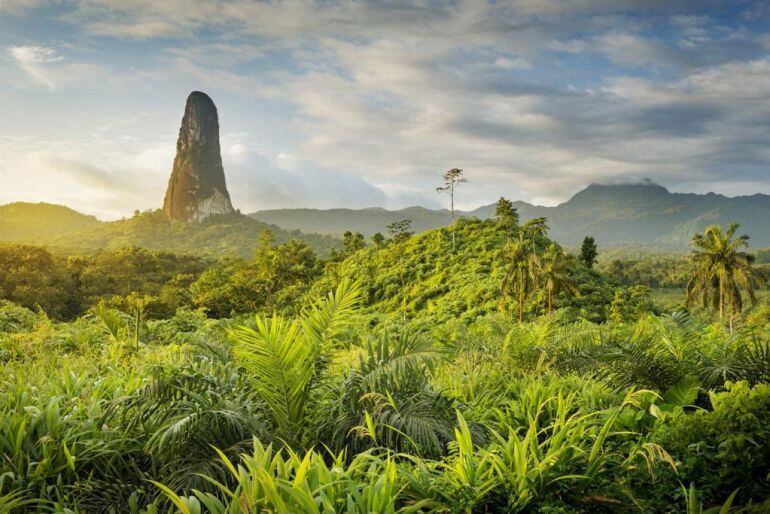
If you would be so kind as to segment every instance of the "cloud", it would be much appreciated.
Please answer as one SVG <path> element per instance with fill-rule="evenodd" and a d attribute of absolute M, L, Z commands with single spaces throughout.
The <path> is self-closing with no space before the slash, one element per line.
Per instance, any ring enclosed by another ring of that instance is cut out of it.
<path fill-rule="evenodd" d="M 253 137 L 247 133 L 226 133 L 221 136 L 222 155 L 231 197 L 235 206 L 245 212 L 251 212 L 257 210 L 278 208 L 289 205 L 322 208 L 329 208 L 344 205 L 351 207 L 366 207 L 383 204 L 388 200 L 382 189 L 355 175 L 319 167 L 287 152 L 280 151 L 267 156 L 252 143 Z"/>
<path fill-rule="evenodd" d="M 14 47 L 9 49 L 10 54 L 21 63 L 28 64 L 37 64 L 55 62 L 63 60 L 63 57 L 58 56 L 54 49 L 36 46 L 28 46 L 26 47 Z"/>
<path fill-rule="evenodd" d="M 63 16 L 76 36 L 118 71 L 105 81 L 115 90 L 101 98 L 139 98 L 177 124 L 178 105 L 188 86 L 212 92 L 220 111 L 223 157 L 234 201 L 245 210 L 284 206 L 438 205 L 433 191 L 443 170 L 462 166 L 470 180 L 457 197 L 461 208 L 472 208 L 502 195 L 556 204 L 591 181 L 650 178 L 676 187 L 719 185 L 729 173 L 735 190 L 757 191 L 757 184 L 766 184 L 770 127 L 770 34 L 757 13 L 714 9 L 700 2 L 608 0 L 485 2 L 474 1 L 318 2 L 187 1 L 83 0 L 65 4 Z M 173 156 L 174 131 L 164 126 L 165 133 L 132 133 L 138 145 L 124 151 L 116 144 L 85 148 L 74 159 L 107 170 L 151 170 L 160 190 L 165 185 Z M 47 69 L 64 63 L 33 61 L 50 83 L 60 85 L 65 78 Z M 79 180 L 94 181 L 105 176 L 80 170 Z M 121 110 L 120 102 L 105 101 L 108 109 Z M 117 152 L 121 157 L 114 163 L 106 152 Z M 95 89 L 93 76 L 81 82 Z"/>
<path fill-rule="evenodd" d="M 103 219 L 113 219 L 130 213 L 136 209 L 145 209 L 153 204 L 152 197 L 156 195 L 151 181 L 136 180 L 137 174 L 136 170 L 123 170 L 108 169 L 68 155 L 65 150 L 50 152 L 30 149 L 24 152 L 13 151 L 9 152 L 3 151 L 3 168 L 13 188 L 0 190 L 0 203 L 23 200 L 30 201 L 45 201 L 67 205 L 80 211 L 98 216 Z"/>
<path fill-rule="evenodd" d="M 39 7 L 45 3 L 45 0 L 3 0 L 1 8 L 3 14 L 21 15 L 25 12 Z"/>
<path fill-rule="evenodd" d="M 126 37 L 138 39 L 144 39 L 156 37 L 178 35 L 183 34 L 182 28 L 177 25 L 166 20 L 138 20 L 130 24 L 126 24 L 109 22 L 95 22 L 89 26 L 92 34 L 115 37 Z"/>
<path fill-rule="evenodd" d="M 56 89 L 56 85 L 51 76 L 48 67 L 51 63 L 56 63 L 64 60 L 64 58 L 58 55 L 55 49 L 38 46 L 20 46 L 8 49 L 9 55 L 16 60 L 23 70 L 36 80 L 46 86 L 49 90 L 53 91 Z"/>

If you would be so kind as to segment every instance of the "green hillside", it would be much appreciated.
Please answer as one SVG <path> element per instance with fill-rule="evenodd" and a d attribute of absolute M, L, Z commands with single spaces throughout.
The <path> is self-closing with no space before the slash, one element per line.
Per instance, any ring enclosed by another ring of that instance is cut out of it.
<path fill-rule="evenodd" d="M 100 248 L 118 248 L 128 246 L 137 246 L 149 249 L 189 253 L 211 256 L 224 255 L 233 255 L 248 256 L 254 252 L 260 235 L 267 230 L 272 231 L 276 242 L 281 243 L 296 239 L 306 242 L 317 252 L 324 255 L 339 244 L 338 239 L 328 236 L 302 233 L 298 231 L 289 231 L 257 221 L 241 214 L 212 216 L 199 223 L 174 222 L 167 219 L 160 210 L 141 213 L 129 219 L 105 223 L 95 229 L 82 231 L 61 237 L 49 239 L 49 243 L 58 247 L 85 250 Z"/>
<path fill-rule="evenodd" d="M 247 255 L 207 259 L 202 249 L 219 244 L 218 252 L 227 255 L 252 246 L 247 229 L 259 223 L 244 217 L 211 219 L 199 225 L 169 224 L 155 213 L 146 213 L 119 223 L 105 224 L 97 231 L 62 237 L 70 244 L 82 249 L 74 259 L 59 242 L 56 252 L 32 245 L 0 244 L 0 297 L 30 308 L 41 308 L 56 319 L 72 319 L 104 301 L 125 308 L 132 292 L 149 297 L 146 312 L 151 317 L 172 315 L 178 307 L 201 309 L 210 317 L 220 318 L 252 312 L 294 312 L 303 299 L 310 299 L 337 286 L 344 277 L 360 282 L 365 290 L 364 303 L 373 324 L 388 317 L 423 322 L 468 321 L 497 311 L 515 317 L 518 303 L 502 292 L 502 280 L 512 263 L 505 247 L 524 229 L 505 228 L 493 220 L 461 219 L 456 226 L 457 244 L 452 248 L 450 228 L 435 229 L 418 235 L 387 240 L 378 245 L 365 246 L 363 238 L 345 237 L 340 248 L 324 259 L 300 240 L 280 241 L 264 232 Z M 555 306 L 571 317 L 605 320 L 615 287 L 597 273 L 569 260 L 569 272 L 582 293 L 579 297 L 555 298 Z M 527 299 L 526 318 L 546 311 L 545 296 L 541 293 Z M 532 240 L 541 255 L 552 242 L 542 234 Z M 157 246 L 193 249 L 184 253 L 153 249 Z M 117 246 L 91 251 L 86 249 L 100 244 Z M 211 234 L 222 235 L 215 241 Z"/>
<path fill-rule="evenodd" d="M 76 231 L 98 227 L 102 223 L 93 216 L 86 215 L 64 206 L 44 203 L 15 202 L 0 206 L 0 241 L 34 242 L 44 238 L 54 237 Z"/>
<path fill-rule="evenodd" d="M 516 303 L 502 294 L 501 285 L 510 263 L 504 251 L 509 236 L 492 220 L 462 219 L 457 222 L 457 246 L 452 248 L 450 229 L 445 227 L 428 231 L 400 242 L 391 242 L 383 248 L 369 247 L 360 250 L 341 262 L 327 265 L 326 271 L 311 288 L 309 297 L 315 296 L 334 287 L 339 280 L 345 277 L 361 281 L 366 292 L 365 303 L 371 312 L 384 317 L 395 314 L 404 319 L 419 319 L 424 322 L 444 322 L 455 319 L 469 321 L 492 312 L 514 312 Z M 558 307 L 569 307 L 570 315 L 579 315 L 591 319 L 601 319 L 605 314 L 604 309 L 612 299 L 612 289 L 603 277 L 576 264 L 571 272 L 582 293 L 580 297 L 555 300 Z M 543 312 L 546 300 L 542 295 L 536 297 L 528 306 L 528 313 Z M 542 236 L 537 243 L 542 248 L 548 247 L 550 240 Z"/>
<path fill-rule="evenodd" d="M 221 216 L 212 216 L 200 223 L 173 222 L 167 219 L 160 210 L 137 213 L 131 218 L 108 222 L 102 222 L 91 216 L 86 216 L 66 207 L 42 203 L 38 204 L 11 204 L 0 207 L 0 228 L 4 226 L 0 240 L 30 243 L 59 248 L 68 252 L 87 252 L 99 249 L 113 249 L 134 246 L 150 249 L 210 256 L 231 255 L 249 256 L 253 253 L 260 235 L 267 230 L 271 231 L 276 242 L 283 243 L 295 239 L 305 242 L 321 255 L 327 255 L 331 249 L 339 246 L 339 240 L 331 236 L 302 233 L 296 230 L 288 230 L 261 222 L 240 214 Z"/>

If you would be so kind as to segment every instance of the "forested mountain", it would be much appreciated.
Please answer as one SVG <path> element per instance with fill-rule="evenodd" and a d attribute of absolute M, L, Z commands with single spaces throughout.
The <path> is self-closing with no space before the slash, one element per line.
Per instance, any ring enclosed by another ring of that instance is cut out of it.
<path fill-rule="evenodd" d="M 713 193 L 703 195 L 695 194 L 672 193 L 662 186 L 648 183 L 633 185 L 592 185 L 578 193 L 565 203 L 553 208 L 520 209 L 524 219 L 533 216 L 547 216 L 551 224 L 553 237 L 565 244 L 576 245 L 586 233 L 595 235 L 599 244 L 610 245 L 636 244 L 668 248 L 686 249 L 694 234 L 713 224 L 727 225 L 732 222 L 740 223 L 741 231 L 751 235 L 751 242 L 753 247 L 770 245 L 770 231 L 765 221 L 770 215 L 770 196 L 758 194 L 750 196 L 728 197 Z"/>
<path fill-rule="evenodd" d="M 64 206 L 45 203 L 14 202 L 6 205 L 0 205 L 0 241 L 32 242 L 47 237 L 54 237 L 75 231 L 92 228 L 101 224 L 94 216 L 86 215 Z"/>
<path fill-rule="evenodd" d="M 62 249 L 69 252 L 80 252 L 108 248 L 117 248 L 136 246 L 149 249 L 189 253 L 205 256 L 233 255 L 250 256 L 256 247 L 259 237 L 267 230 L 272 231 L 275 242 L 282 243 L 295 239 L 305 242 L 319 254 L 326 255 L 341 243 L 338 239 L 329 235 L 305 234 L 297 230 L 287 230 L 261 222 L 237 213 L 213 216 L 199 223 L 190 223 L 169 220 L 160 210 L 137 213 L 131 218 L 108 222 L 102 222 L 91 216 L 87 216 L 62 206 L 42 203 L 38 204 L 11 204 L 0 207 L 0 241 L 33 243 Z"/>
<path fill-rule="evenodd" d="M 576 194 L 568 201 L 555 207 L 534 206 L 525 202 L 513 202 L 523 221 L 540 216 L 548 218 L 552 236 L 562 244 L 575 247 L 586 235 L 593 235 L 601 246 L 633 245 L 684 250 L 694 234 L 711 224 L 727 224 L 733 221 L 739 222 L 743 231 L 752 235 L 752 246 L 770 246 L 770 232 L 765 221 L 770 217 L 770 196 L 760 194 L 732 198 L 713 193 L 703 195 L 695 194 L 672 193 L 662 186 L 650 183 L 622 185 L 591 185 Z M 358 210 L 340 209 L 325 210 L 305 209 L 286 209 L 259 211 L 250 215 L 257 220 L 307 232 L 340 233 L 346 230 L 360 231 L 365 234 L 385 231 L 387 224 L 397 220 L 410 219 L 418 232 L 448 224 L 450 217 L 448 210 L 432 210 L 419 207 L 412 207 L 403 210 L 367 209 Z M 494 215 L 494 204 L 458 214 L 468 217 L 488 218 Z"/>

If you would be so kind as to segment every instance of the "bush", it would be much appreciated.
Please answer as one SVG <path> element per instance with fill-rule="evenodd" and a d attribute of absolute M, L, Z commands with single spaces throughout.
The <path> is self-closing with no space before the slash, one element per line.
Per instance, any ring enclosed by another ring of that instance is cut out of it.
<path fill-rule="evenodd" d="M 0 300 L 0 333 L 4 333 L 27 331 L 32 329 L 36 320 L 36 316 L 34 312 L 26 308 L 4 300 Z"/>
<path fill-rule="evenodd" d="M 667 450 L 678 464 L 679 478 L 684 484 L 693 483 L 702 491 L 706 504 L 720 503 L 736 489 L 740 489 L 738 497 L 744 503 L 750 499 L 763 501 L 770 493 L 770 405 L 770 384 L 761 384 L 751 387 L 745 382 L 727 383 L 726 391 L 709 394 L 713 410 L 700 410 L 691 414 L 683 414 L 665 424 L 661 424 L 653 435 L 653 439 Z M 664 490 L 671 492 L 671 488 L 664 484 Z"/>

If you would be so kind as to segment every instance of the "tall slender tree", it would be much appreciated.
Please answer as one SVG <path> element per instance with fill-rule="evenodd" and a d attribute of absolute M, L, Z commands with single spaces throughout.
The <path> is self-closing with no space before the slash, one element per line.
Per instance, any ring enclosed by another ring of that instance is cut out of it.
<path fill-rule="evenodd" d="M 519 323 L 523 321 L 524 304 L 527 299 L 531 295 L 535 285 L 536 256 L 532 250 L 532 246 L 526 238 L 524 232 L 520 231 L 518 237 L 507 244 L 504 251 L 505 258 L 509 261 L 509 267 L 501 286 L 502 293 L 506 296 L 517 297 Z"/>
<path fill-rule="evenodd" d="M 738 223 L 731 223 L 725 232 L 720 225 L 711 225 L 701 234 L 696 234 L 691 241 L 693 273 L 687 285 L 688 304 L 698 301 L 706 308 L 710 303 L 719 313 L 721 319 L 728 308 L 731 322 L 735 312 L 741 312 L 743 305 L 743 292 L 748 297 L 752 305 L 757 304 L 754 288 L 764 283 L 763 277 L 753 268 L 754 256 L 742 250 L 748 246 L 749 235 L 734 236 L 739 227 Z"/>
<path fill-rule="evenodd" d="M 504 295 L 516 296 L 519 310 L 519 322 L 523 321 L 524 303 L 539 286 L 542 278 L 539 272 L 541 265 L 540 245 L 549 228 L 545 217 L 529 220 L 518 231 L 518 237 L 514 240 L 509 240 L 503 253 L 509 262 L 509 268 L 503 281 L 501 289 Z"/>
<path fill-rule="evenodd" d="M 453 249 L 455 246 L 455 220 L 454 201 L 455 191 L 458 184 L 468 182 L 463 176 L 463 170 L 458 168 L 454 168 L 445 172 L 442 177 L 443 181 L 443 186 L 437 187 L 436 192 L 445 193 L 449 195 L 450 199 L 451 224 L 452 242 Z"/>
<path fill-rule="evenodd" d="M 521 228 L 522 233 L 530 242 L 532 248 L 532 252 L 536 257 L 537 253 L 537 245 L 547 233 L 549 229 L 546 217 L 539 217 L 528 220 Z"/>
<path fill-rule="evenodd" d="M 548 316 L 551 316 L 554 306 L 554 299 L 559 293 L 563 292 L 569 295 L 573 295 L 578 296 L 580 293 L 574 281 L 569 272 L 575 263 L 575 259 L 572 255 L 565 253 L 559 245 L 552 243 L 546 250 L 539 260 L 537 273 L 541 278 L 545 289 L 547 293 L 548 311 Z"/>

